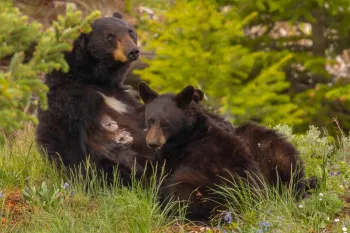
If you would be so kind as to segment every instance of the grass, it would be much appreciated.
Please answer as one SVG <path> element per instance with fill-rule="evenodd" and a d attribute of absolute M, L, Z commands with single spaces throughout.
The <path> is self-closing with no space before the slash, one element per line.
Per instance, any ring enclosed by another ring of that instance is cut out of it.
<path fill-rule="evenodd" d="M 184 223 L 184 206 L 175 201 L 171 202 L 165 208 L 161 208 L 156 198 L 162 178 L 152 177 L 145 188 L 144 182 L 134 180 L 131 188 L 121 187 L 116 178 L 113 187 L 107 188 L 102 179 L 98 178 L 93 170 L 90 179 L 84 180 L 79 175 L 67 177 L 64 172 L 51 165 L 44 157 L 40 155 L 34 142 L 34 128 L 29 126 L 22 132 L 0 149 L 0 215 L 1 219 L 0 232 L 119 232 L 123 233 L 176 232 L 258 232 L 350 232 L 350 192 L 349 188 L 350 172 L 350 137 L 343 136 L 337 139 L 333 138 L 313 127 L 304 135 L 294 135 L 288 126 L 279 126 L 275 128 L 284 133 L 298 148 L 305 163 L 307 175 L 322 177 L 322 183 L 321 188 L 307 198 L 299 202 L 295 202 L 289 188 L 280 194 L 268 187 L 263 191 L 251 192 L 246 189 L 235 189 L 228 187 L 218 187 L 216 191 L 220 193 L 227 201 L 226 207 L 228 211 L 220 214 L 215 217 L 210 228 L 200 227 L 190 227 Z"/>
<path fill-rule="evenodd" d="M 69 180 L 63 172 L 58 170 L 40 155 L 34 143 L 34 131 L 33 127 L 27 127 L 23 133 L 5 147 L 0 149 L 0 188 L 1 192 L 0 207 L 0 215 L 2 219 L 1 232 L 123 232 L 128 233 L 151 232 L 161 232 L 168 226 L 180 221 L 181 217 L 172 217 L 173 211 L 179 209 L 177 202 L 173 202 L 166 207 L 161 209 L 156 197 L 161 180 L 154 177 L 150 180 L 148 188 L 144 188 L 143 182 L 134 180 L 131 189 L 121 187 L 116 178 L 113 187 L 107 188 L 102 179 L 97 178 L 96 173 L 92 172 L 90 179 L 85 180 L 78 176 L 71 176 Z"/>

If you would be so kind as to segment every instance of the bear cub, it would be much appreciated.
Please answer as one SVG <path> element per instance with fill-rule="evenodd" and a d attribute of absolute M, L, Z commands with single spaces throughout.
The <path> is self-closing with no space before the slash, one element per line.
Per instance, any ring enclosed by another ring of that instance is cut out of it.
<path fill-rule="evenodd" d="M 181 200 L 190 200 L 188 217 L 193 220 L 208 220 L 213 210 L 218 207 L 217 203 L 207 200 L 206 197 L 220 203 L 220 198 L 210 191 L 216 185 L 225 183 L 223 178 L 231 180 L 236 178 L 255 179 L 252 183 L 257 188 L 261 188 L 261 181 L 265 181 L 271 185 L 277 186 L 278 175 L 282 184 L 288 185 L 294 172 L 296 173 L 295 190 L 297 195 L 304 192 L 304 176 L 303 165 L 296 149 L 289 143 L 274 131 L 251 123 L 240 126 L 233 131 L 226 125 L 218 124 L 216 115 L 210 114 L 199 104 L 203 95 L 201 91 L 188 86 L 177 94 L 165 94 L 159 95 L 144 83 L 139 84 L 139 94 L 145 105 L 145 121 L 147 128 L 146 144 L 150 147 L 158 149 L 157 158 L 161 161 L 166 160 L 166 170 L 171 173 L 165 180 L 161 195 L 165 198 L 173 194 Z M 261 143 L 260 147 L 257 137 L 261 137 Z M 233 186 L 231 182 L 226 184 Z M 258 146 L 253 147 L 254 143 Z"/>
<path fill-rule="evenodd" d="M 188 209 L 188 218 L 194 220 L 208 221 L 212 211 L 219 205 L 214 202 L 219 201 L 219 197 L 214 194 L 211 190 L 216 184 L 225 184 L 225 179 L 231 180 L 239 177 L 245 179 L 252 177 L 257 177 L 261 179 L 259 172 L 258 165 L 255 163 L 249 150 L 242 141 L 238 137 L 229 135 L 215 125 L 215 122 L 201 110 L 200 106 L 193 101 L 195 91 L 192 86 L 188 86 L 176 95 L 172 94 L 167 94 L 159 95 L 148 87 L 144 82 L 139 85 L 139 93 L 141 98 L 145 104 L 145 120 L 147 128 L 146 142 L 149 147 L 158 149 L 158 153 L 157 158 L 161 161 L 166 161 L 166 171 L 171 173 L 165 180 L 161 195 L 164 199 L 173 194 L 181 200 L 189 200 L 190 202 Z M 213 201 L 207 200 L 208 197 Z M 247 175 L 251 172 L 251 176 Z"/>
<path fill-rule="evenodd" d="M 304 197 L 312 189 L 317 188 L 320 180 L 315 176 L 305 179 L 305 175 L 303 163 L 295 146 L 291 143 L 282 135 L 276 131 L 252 122 L 248 122 L 238 126 L 234 127 L 222 117 L 209 111 L 204 110 L 215 122 L 215 124 L 229 134 L 238 136 L 246 145 L 252 153 L 254 160 L 258 163 L 260 171 L 264 176 L 265 180 L 269 181 L 272 185 L 277 186 L 278 179 L 284 184 L 288 186 L 292 181 L 296 191 L 296 196 L 298 199 Z M 201 90 L 196 89 L 194 99 L 195 103 L 199 103 L 203 100 L 204 94 Z"/>

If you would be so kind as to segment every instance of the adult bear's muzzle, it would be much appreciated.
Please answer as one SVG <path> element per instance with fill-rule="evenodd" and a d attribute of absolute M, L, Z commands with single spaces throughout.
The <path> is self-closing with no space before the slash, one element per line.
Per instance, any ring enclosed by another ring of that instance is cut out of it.
<path fill-rule="evenodd" d="M 113 54 L 114 58 L 116 61 L 125 62 L 129 62 L 137 60 L 139 56 L 140 51 L 139 50 L 137 47 L 136 43 L 134 42 L 130 36 L 125 36 L 119 41 L 118 39 L 117 43 L 117 47 L 114 53 Z"/>

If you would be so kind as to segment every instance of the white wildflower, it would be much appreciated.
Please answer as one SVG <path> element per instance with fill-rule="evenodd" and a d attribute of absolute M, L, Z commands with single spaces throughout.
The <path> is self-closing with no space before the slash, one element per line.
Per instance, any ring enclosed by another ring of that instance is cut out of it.
<path fill-rule="evenodd" d="M 301 204 L 300 203 L 298 207 L 300 208 L 303 208 L 303 205 Z"/>
<path fill-rule="evenodd" d="M 343 232 L 346 232 L 347 230 L 347 228 L 346 227 L 342 227 Z"/>
<path fill-rule="evenodd" d="M 319 196 L 323 197 L 325 195 L 323 193 L 319 193 Z"/>
<path fill-rule="evenodd" d="M 333 221 L 335 222 L 339 222 L 340 221 L 339 218 L 337 218 Z"/>

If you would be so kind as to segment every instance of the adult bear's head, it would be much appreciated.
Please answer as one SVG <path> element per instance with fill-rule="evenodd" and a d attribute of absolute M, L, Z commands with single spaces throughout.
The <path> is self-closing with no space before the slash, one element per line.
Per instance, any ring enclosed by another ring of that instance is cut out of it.
<path fill-rule="evenodd" d="M 139 50 L 137 46 L 137 35 L 133 26 L 127 22 L 123 20 L 121 14 L 115 12 L 112 17 L 105 17 L 95 20 L 92 24 L 92 31 L 88 34 L 82 34 L 75 43 L 76 55 L 76 60 L 82 60 L 87 59 L 86 55 L 108 66 L 123 65 L 121 64 L 129 63 L 137 59 L 139 55 Z"/>

